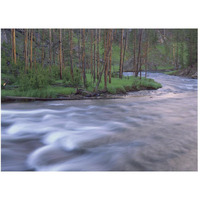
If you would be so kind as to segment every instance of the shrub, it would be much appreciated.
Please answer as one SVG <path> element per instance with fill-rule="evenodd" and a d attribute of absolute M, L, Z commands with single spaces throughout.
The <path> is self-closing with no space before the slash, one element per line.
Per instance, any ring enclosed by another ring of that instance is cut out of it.
<path fill-rule="evenodd" d="M 39 68 L 38 67 L 37 71 L 33 70 L 28 70 L 27 73 L 24 73 L 22 70 L 19 76 L 18 83 L 19 83 L 19 87 L 21 91 L 25 91 L 31 89 L 35 89 L 46 88 L 49 84 L 51 81 L 51 79 L 49 75 L 49 69 Z"/>

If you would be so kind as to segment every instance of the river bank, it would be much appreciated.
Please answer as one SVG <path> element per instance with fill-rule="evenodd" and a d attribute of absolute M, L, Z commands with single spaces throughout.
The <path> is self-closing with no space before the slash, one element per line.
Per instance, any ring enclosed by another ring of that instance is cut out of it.
<path fill-rule="evenodd" d="M 21 91 L 17 88 L 12 89 L 6 89 L 2 90 L 1 97 L 1 102 L 24 101 L 41 101 L 64 100 L 73 100 L 96 99 L 115 99 L 127 94 L 129 92 L 134 92 L 142 90 L 154 90 L 162 87 L 162 85 L 152 79 L 141 77 L 141 80 L 139 77 L 127 76 L 122 79 L 116 78 L 112 78 L 112 84 L 108 84 L 107 90 L 105 90 L 102 82 L 100 85 L 99 90 L 94 92 L 95 88 L 91 86 L 86 89 L 80 88 L 74 88 L 70 87 L 60 84 L 57 86 L 49 86 L 45 89 L 37 89 L 26 91 Z"/>

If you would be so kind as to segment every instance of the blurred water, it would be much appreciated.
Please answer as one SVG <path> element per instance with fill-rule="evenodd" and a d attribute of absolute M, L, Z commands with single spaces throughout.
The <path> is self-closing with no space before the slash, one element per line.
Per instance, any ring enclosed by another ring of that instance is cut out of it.
<path fill-rule="evenodd" d="M 4 171 L 24 171 L 28 170 L 59 171 L 63 170 L 70 171 L 108 171 L 112 170 L 119 171 L 125 170 L 132 171 L 167 171 L 171 170 L 182 171 L 182 170 L 191 171 L 197 170 L 197 80 L 154 73 L 149 73 L 148 77 L 154 79 L 162 84 L 163 88 L 157 90 L 133 92 L 121 99 L 99 100 L 61 101 L 46 102 L 12 103 L 2 103 L 1 124 L 1 169 Z M 133 75 L 130 73 L 124 73 L 128 76 Z"/>

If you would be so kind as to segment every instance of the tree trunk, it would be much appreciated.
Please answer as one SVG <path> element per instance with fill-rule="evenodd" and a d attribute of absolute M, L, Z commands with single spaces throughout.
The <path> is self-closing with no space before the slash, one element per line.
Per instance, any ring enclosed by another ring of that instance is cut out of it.
<path fill-rule="evenodd" d="M 134 58 L 133 63 L 133 75 L 134 73 L 136 77 L 136 37 L 137 39 L 136 34 L 136 30 L 134 30 L 134 34 L 133 47 L 133 60 Z"/>
<path fill-rule="evenodd" d="M 111 49 L 110 48 L 109 62 L 109 83 L 111 83 L 112 68 L 112 48 L 113 34 L 113 30 L 111 29 L 110 35 L 111 33 L 110 38 L 110 47 Z"/>
<path fill-rule="evenodd" d="M 91 41 L 90 46 L 90 63 L 91 77 L 93 74 L 93 30 L 92 29 L 90 30 L 91 36 L 91 40 L 90 43 Z"/>
<path fill-rule="evenodd" d="M 28 64 L 27 51 L 27 47 L 28 33 L 28 29 L 25 29 L 24 40 L 24 51 L 25 65 L 25 72 L 27 72 L 28 68 Z"/>
<path fill-rule="evenodd" d="M 145 79 L 147 76 L 147 70 L 148 56 L 149 42 L 148 38 L 146 44 L 146 46 L 145 51 L 146 49 L 145 54 Z"/>
<path fill-rule="evenodd" d="M 52 63 L 52 48 L 51 50 L 52 46 L 52 36 L 51 29 L 49 29 L 49 58 L 50 68 L 49 69 L 51 73 Z"/>
<path fill-rule="evenodd" d="M 124 31 L 122 28 L 121 32 L 121 36 L 120 49 L 120 63 L 119 74 L 119 78 L 123 79 L 122 78 L 122 72 L 123 58 L 123 37 Z"/>
<path fill-rule="evenodd" d="M 16 63 L 16 47 L 15 34 L 15 29 L 11 29 L 11 33 L 12 45 L 12 58 L 15 65 Z"/>
<path fill-rule="evenodd" d="M 108 44 L 108 31 L 104 30 L 105 31 L 104 34 L 104 90 L 107 90 L 107 58 Z"/>
<path fill-rule="evenodd" d="M 141 45 L 142 37 L 143 29 L 141 29 L 139 34 L 139 38 L 138 51 L 137 64 L 136 73 L 136 78 L 138 75 L 139 63 L 141 65 L 140 61 L 141 53 Z"/>
<path fill-rule="evenodd" d="M 60 49 L 59 53 L 60 67 L 60 79 L 62 79 L 62 29 L 60 29 L 59 36 L 59 49 Z"/>
<path fill-rule="evenodd" d="M 128 34 L 128 30 L 126 30 L 125 38 L 124 45 L 123 57 L 122 66 L 122 75 L 123 73 L 123 68 L 124 64 L 125 54 L 127 46 L 127 40 Z"/>
<path fill-rule="evenodd" d="M 43 68 L 44 64 L 44 30 L 42 30 L 42 50 L 41 61 L 41 65 Z"/>
<path fill-rule="evenodd" d="M 100 35 L 100 31 L 98 28 L 97 42 L 97 79 L 99 79 L 99 60 L 100 62 L 99 57 L 99 49 Z"/>
<path fill-rule="evenodd" d="M 86 87 L 86 81 L 85 66 L 85 29 L 83 29 L 82 32 L 82 65 L 83 75 L 84 87 Z"/>
<path fill-rule="evenodd" d="M 72 29 L 69 31 L 70 35 L 70 67 L 71 65 L 70 71 L 72 78 L 72 80 L 74 80 L 73 73 L 73 30 Z"/>
<path fill-rule="evenodd" d="M 34 68 L 36 71 L 36 38 L 35 34 L 36 36 L 35 31 L 34 29 L 34 42 L 35 40 L 34 47 Z"/>
<path fill-rule="evenodd" d="M 93 80 L 95 84 L 95 79 L 96 73 L 95 75 L 96 71 L 95 69 L 96 65 L 96 48 L 97 34 L 97 30 L 93 30 L 95 31 L 94 44 L 94 66 L 93 75 L 94 79 Z"/>
<path fill-rule="evenodd" d="M 106 45 L 106 50 L 105 48 L 106 52 L 105 60 L 104 69 L 105 67 L 104 72 L 104 90 L 107 90 L 107 78 L 108 74 L 109 62 L 109 56 L 111 48 L 111 41 L 110 43 L 111 39 L 111 34 L 112 30 L 108 30 L 106 36 L 106 42 L 107 40 Z"/>
<path fill-rule="evenodd" d="M 30 40 L 30 68 L 32 71 L 32 49 L 33 35 L 33 30 L 30 30 L 31 37 Z"/>

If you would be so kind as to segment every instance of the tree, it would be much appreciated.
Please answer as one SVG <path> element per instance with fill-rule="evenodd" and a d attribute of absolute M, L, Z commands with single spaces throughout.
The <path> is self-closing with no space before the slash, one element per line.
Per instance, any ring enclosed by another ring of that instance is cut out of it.
<path fill-rule="evenodd" d="M 73 73 L 73 31 L 71 28 L 69 32 L 70 36 L 70 71 L 72 79 L 73 80 L 74 80 Z"/>
<path fill-rule="evenodd" d="M 93 76 L 93 80 L 95 83 L 95 73 L 96 69 L 95 71 L 96 63 L 96 46 L 97 36 L 97 32 L 95 29 L 95 33 L 94 46 L 94 65 Z"/>
<path fill-rule="evenodd" d="M 122 70 L 123 66 L 123 37 L 124 31 L 122 28 L 121 32 L 121 36 L 120 49 L 120 63 L 119 74 L 119 78 L 123 79 L 122 78 L 122 72 L 123 68 Z"/>
<path fill-rule="evenodd" d="M 91 38 L 90 43 L 90 65 L 91 75 L 93 75 L 93 31 L 91 28 L 90 33 Z"/>
<path fill-rule="evenodd" d="M 112 47 L 113 35 L 113 31 L 111 28 L 110 32 L 111 36 L 110 34 L 110 49 L 111 47 L 110 51 L 109 62 L 109 83 L 111 83 L 111 79 L 112 71 L 111 73 L 112 63 Z"/>
<path fill-rule="evenodd" d="M 43 68 L 44 64 L 44 30 L 42 30 L 42 43 L 41 41 L 42 45 L 41 58 L 41 64 Z"/>
<path fill-rule="evenodd" d="M 137 62 L 135 75 L 137 78 L 138 75 L 139 67 L 139 65 L 141 69 L 141 45 L 142 37 L 143 29 L 140 29 L 139 34 L 139 38 L 138 51 Z"/>
<path fill-rule="evenodd" d="M 11 34 L 12 48 L 12 59 L 14 63 L 15 65 L 16 63 L 16 47 L 15 34 L 15 29 L 11 29 Z"/>
<path fill-rule="evenodd" d="M 34 44 L 34 68 L 36 71 L 36 38 L 35 34 L 36 36 L 36 31 L 34 29 L 34 35 L 33 35 L 35 43 Z"/>
<path fill-rule="evenodd" d="M 60 29 L 59 34 L 59 54 L 60 68 L 60 79 L 62 79 L 62 29 Z"/>
<path fill-rule="evenodd" d="M 136 69 L 137 65 L 136 67 L 136 31 L 137 30 L 133 29 L 133 38 L 134 36 L 133 43 L 133 75 L 135 72 L 135 77 L 136 75 L 137 67 Z"/>
<path fill-rule="evenodd" d="M 83 77 L 84 87 L 86 87 L 86 81 L 85 66 L 85 29 L 83 29 L 82 32 L 82 63 Z"/>
<path fill-rule="evenodd" d="M 33 39 L 33 30 L 30 30 L 31 37 L 30 40 L 30 68 L 32 71 L 32 53 Z"/>
<path fill-rule="evenodd" d="M 99 55 L 99 49 L 100 35 L 100 31 L 101 30 L 97 29 L 97 79 L 99 79 L 99 64 L 100 60 Z"/>
<path fill-rule="evenodd" d="M 28 29 L 23 30 L 25 31 L 24 36 L 24 52 L 25 66 L 25 73 L 28 69 L 28 60 L 27 49 L 28 35 Z"/>
<path fill-rule="evenodd" d="M 124 64 L 125 54 L 127 46 L 128 30 L 125 31 L 124 45 L 123 55 L 122 66 L 122 74 L 123 72 L 123 68 Z"/>
<path fill-rule="evenodd" d="M 49 31 L 49 65 L 50 63 L 49 67 L 51 73 L 52 61 L 52 32 L 50 28 Z"/>

